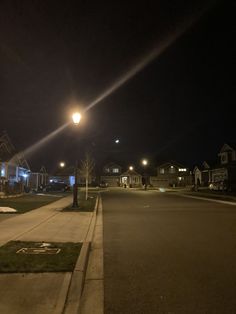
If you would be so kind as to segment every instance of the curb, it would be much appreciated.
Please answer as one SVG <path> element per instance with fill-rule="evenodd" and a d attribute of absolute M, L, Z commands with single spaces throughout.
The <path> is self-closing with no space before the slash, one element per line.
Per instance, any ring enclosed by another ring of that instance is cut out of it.
<path fill-rule="evenodd" d="M 72 274 L 70 283 L 66 298 L 65 304 L 64 305 L 63 314 L 77 314 L 80 306 L 82 293 L 83 291 L 85 279 L 86 272 L 88 263 L 89 255 L 91 247 L 91 243 L 95 227 L 96 219 L 98 208 L 100 197 L 98 194 L 96 201 L 95 207 L 90 224 L 88 230 L 85 240 L 83 243 L 80 253 L 75 266 L 74 270 Z"/>
<path fill-rule="evenodd" d="M 214 198 L 210 198 L 198 196 L 193 196 L 185 194 L 175 194 L 182 197 L 183 197 L 195 199 L 206 201 L 219 203 L 229 205 L 236 206 L 236 202 L 234 201 L 221 200 L 219 199 Z"/>

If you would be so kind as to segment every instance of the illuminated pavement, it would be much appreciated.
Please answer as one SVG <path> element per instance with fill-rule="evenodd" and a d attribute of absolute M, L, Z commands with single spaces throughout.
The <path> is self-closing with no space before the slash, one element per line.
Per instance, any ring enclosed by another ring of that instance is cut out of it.
<path fill-rule="evenodd" d="M 236 313 L 236 211 L 235 206 L 176 196 L 171 193 L 159 193 L 155 191 L 141 191 L 117 190 L 103 193 L 104 244 L 105 314 L 120 313 L 135 313 L 189 314 L 196 313 L 207 314 L 220 313 L 231 314 Z"/>

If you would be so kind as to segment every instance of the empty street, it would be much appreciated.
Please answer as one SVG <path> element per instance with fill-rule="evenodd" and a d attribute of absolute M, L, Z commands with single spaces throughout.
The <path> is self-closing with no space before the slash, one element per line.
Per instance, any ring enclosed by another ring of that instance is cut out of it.
<path fill-rule="evenodd" d="M 168 314 L 213 313 L 225 314 L 236 313 L 236 301 L 235 297 L 236 281 L 236 237 L 235 233 L 236 219 L 236 207 L 215 202 L 187 198 L 171 193 L 162 193 L 155 191 L 115 189 L 102 193 L 104 228 L 104 261 L 105 293 L 105 314 L 120 313 L 164 313 Z"/>

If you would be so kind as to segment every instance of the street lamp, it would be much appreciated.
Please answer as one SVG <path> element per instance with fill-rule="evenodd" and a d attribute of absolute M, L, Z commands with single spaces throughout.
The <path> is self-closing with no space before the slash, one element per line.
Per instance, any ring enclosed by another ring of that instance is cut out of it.
<path fill-rule="evenodd" d="M 147 175 L 148 174 L 144 173 L 144 182 L 145 190 L 147 190 Z M 147 159 L 143 159 L 142 161 L 142 165 L 143 165 L 145 169 L 148 164 L 148 160 Z"/>
<path fill-rule="evenodd" d="M 134 169 L 133 166 L 129 166 L 129 170 L 132 171 Z"/>
<path fill-rule="evenodd" d="M 142 162 L 142 163 L 145 167 L 146 165 L 147 167 L 148 161 L 147 159 L 143 159 Z"/>
<path fill-rule="evenodd" d="M 72 119 L 74 124 L 77 125 L 78 125 L 81 119 L 81 114 L 79 112 L 75 112 L 74 114 L 73 112 Z"/>
<path fill-rule="evenodd" d="M 78 182 L 77 178 L 78 170 L 78 160 L 76 159 L 75 165 L 75 169 L 74 173 L 75 177 L 73 189 L 73 203 L 72 208 L 77 209 L 78 209 Z M 72 116 L 73 123 L 76 125 L 78 125 L 80 122 L 81 118 L 81 114 L 77 112 L 75 112 Z"/>
<path fill-rule="evenodd" d="M 60 162 L 59 165 L 62 169 L 63 168 L 65 167 L 65 162 Z"/>

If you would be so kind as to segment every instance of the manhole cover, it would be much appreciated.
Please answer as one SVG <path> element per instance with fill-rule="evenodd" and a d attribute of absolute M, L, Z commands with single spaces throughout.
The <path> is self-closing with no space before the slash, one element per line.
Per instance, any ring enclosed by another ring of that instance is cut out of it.
<path fill-rule="evenodd" d="M 62 250 L 58 248 L 50 248 L 44 247 L 46 248 L 22 248 L 15 253 L 28 254 L 57 254 Z"/>

